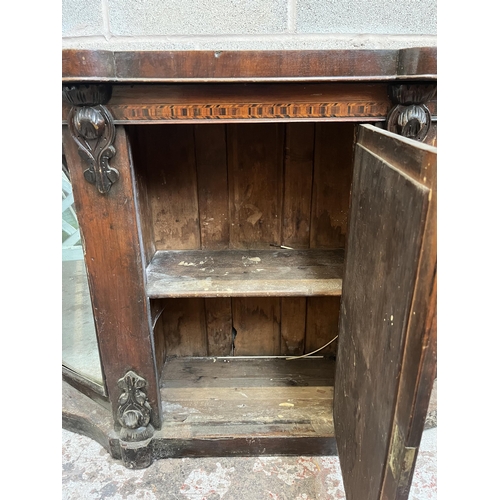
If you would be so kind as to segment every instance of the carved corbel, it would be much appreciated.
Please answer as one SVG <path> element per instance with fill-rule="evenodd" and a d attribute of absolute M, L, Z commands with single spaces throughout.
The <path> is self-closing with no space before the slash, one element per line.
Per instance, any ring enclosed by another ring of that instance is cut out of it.
<path fill-rule="evenodd" d="M 389 92 L 391 99 L 395 105 L 389 112 L 387 118 L 387 130 L 412 139 L 423 141 L 426 137 L 430 128 L 431 122 L 431 113 L 425 104 L 435 96 L 436 90 L 436 84 L 399 84 L 389 86 Z"/>
<path fill-rule="evenodd" d="M 128 371 L 123 378 L 118 380 L 118 386 L 122 389 L 122 393 L 119 398 L 118 402 L 117 419 L 121 426 L 120 433 L 120 444 L 122 459 L 126 467 L 133 469 L 147 468 L 152 462 L 153 457 L 152 450 L 152 438 L 154 433 L 154 429 L 150 423 L 151 407 L 149 403 L 145 392 L 146 380 L 139 376 L 134 371 Z"/>
<path fill-rule="evenodd" d="M 79 149 L 79 154 L 87 163 L 89 168 L 84 173 L 85 180 L 96 185 L 99 192 L 103 194 L 108 193 L 112 184 L 118 180 L 119 174 L 117 170 L 109 166 L 109 161 L 116 154 L 113 145 L 115 137 L 115 129 L 112 116 L 104 105 L 108 102 L 111 96 L 111 86 L 102 84 L 90 84 L 88 85 L 63 86 L 63 96 L 72 106 L 68 116 L 68 124 L 70 132 Z"/>

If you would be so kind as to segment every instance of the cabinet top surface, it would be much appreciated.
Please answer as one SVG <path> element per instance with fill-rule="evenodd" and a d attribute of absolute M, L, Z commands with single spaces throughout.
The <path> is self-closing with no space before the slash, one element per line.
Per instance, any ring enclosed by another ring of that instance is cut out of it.
<path fill-rule="evenodd" d="M 235 82 L 344 81 L 431 80 L 437 80 L 437 47 L 417 47 L 401 49 L 367 50 L 354 49 L 350 50 L 216 51 L 100 51 L 64 49 L 62 53 L 62 83 L 81 82 L 115 82 L 119 83 L 136 82 L 154 83 L 159 82 Z"/>

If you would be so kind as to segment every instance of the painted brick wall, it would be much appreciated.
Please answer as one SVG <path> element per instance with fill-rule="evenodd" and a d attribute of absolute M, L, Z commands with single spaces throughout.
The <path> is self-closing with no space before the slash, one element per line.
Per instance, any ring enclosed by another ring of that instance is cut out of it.
<path fill-rule="evenodd" d="M 200 49 L 217 50 L 226 49 L 302 49 L 325 48 L 384 48 L 436 44 L 437 20 L 437 0 L 62 0 L 62 25 L 63 47 L 88 48 L 106 48 L 119 50 L 136 49 L 162 49 L 177 50 Z"/>

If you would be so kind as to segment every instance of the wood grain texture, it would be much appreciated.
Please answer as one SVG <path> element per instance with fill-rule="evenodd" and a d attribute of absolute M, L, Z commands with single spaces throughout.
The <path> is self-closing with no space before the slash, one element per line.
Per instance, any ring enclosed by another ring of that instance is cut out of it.
<path fill-rule="evenodd" d="M 430 189 L 413 175 L 426 167 L 417 168 L 417 161 L 408 166 L 406 161 L 412 154 L 395 154 L 392 146 L 399 143 L 400 153 L 406 148 L 424 150 L 428 147 L 368 126 L 369 131 L 363 130 L 357 147 L 352 194 L 349 235 L 346 252 L 346 265 L 341 310 L 335 393 L 334 419 L 347 498 L 373 500 L 384 498 L 383 481 L 388 463 L 401 458 L 388 459 L 389 448 L 393 438 L 394 409 L 398 399 L 398 385 L 412 304 L 416 286 L 425 225 L 429 211 Z M 389 162 L 392 157 L 397 161 L 396 166 Z M 367 146 L 378 142 L 379 148 Z M 407 167 L 400 169 L 401 162 Z M 419 155 L 414 151 L 413 159 Z"/>
<path fill-rule="evenodd" d="M 254 355 L 280 355 L 280 299 L 276 297 L 237 297 L 232 299 L 233 325 L 236 331 L 234 356 Z"/>
<path fill-rule="evenodd" d="M 206 298 L 205 305 L 208 351 L 208 356 L 227 356 L 232 355 L 233 338 L 232 333 L 232 307 L 230 298 Z"/>
<path fill-rule="evenodd" d="M 437 149 L 421 144 L 416 150 L 412 147 L 412 154 L 399 151 L 411 159 L 407 173 L 431 190 L 428 213 L 424 228 L 422 247 L 419 259 L 417 278 L 408 323 L 408 330 L 402 358 L 401 373 L 392 432 L 402 435 L 404 449 L 416 449 L 411 463 L 386 468 L 383 490 L 398 500 L 404 500 L 408 498 L 416 460 L 437 368 L 437 333 L 436 329 L 437 289 Z M 375 142 L 368 130 L 363 133 L 363 142 Z M 402 161 L 401 169 L 408 168 Z M 410 143 L 405 143 L 407 149 L 411 148 Z"/>
<path fill-rule="evenodd" d="M 289 297 L 291 302 L 279 301 L 285 309 L 280 334 L 285 346 L 283 354 L 302 354 L 305 344 L 305 300 L 301 300 L 298 311 L 287 308 L 299 295 L 340 295 L 341 289 L 342 265 L 336 254 L 306 252 L 296 259 L 299 254 L 285 250 L 270 250 L 269 240 L 307 249 L 310 239 L 310 220 L 315 152 L 315 124 L 290 123 L 285 126 L 240 125 L 145 127 L 131 127 L 141 193 L 150 207 L 142 216 L 143 232 L 166 236 L 154 237 L 156 247 L 160 249 L 149 266 L 147 290 L 150 297 L 207 297 L 270 296 Z M 208 353 L 227 353 L 232 344 L 231 329 L 233 320 L 229 301 L 215 300 L 205 303 Z M 186 213 L 199 234 L 187 243 L 180 231 L 173 235 L 177 221 L 186 221 Z M 316 156 L 320 186 L 332 161 L 327 154 Z M 269 223 L 262 232 L 260 224 L 247 223 L 256 206 Z M 247 197 L 247 206 L 227 212 L 229 201 L 235 199 L 235 192 Z M 204 252 L 172 250 L 166 253 L 161 249 L 167 239 L 172 248 L 205 247 Z M 241 254 L 234 250 L 224 253 L 221 249 L 245 247 L 252 245 L 263 249 L 260 254 L 254 250 Z M 333 199 L 324 195 L 316 206 L 323 206 L 332 213 Z M 336 156 L 341 168 L 352 169 L 352 160 Z M 226 128 L 236 152 L 226 155 Z M 197 323 L 200 312 L 191 309 L 192 322 Z M 319 147 L 333 139 L 325 133 Z M 343 124 L 349 136 L 354 128 L 351 124 Z M 192 143 L 195 149 L 194 156 L 185 152 Z M 316 307 L 315 314 L 329 316 L 330 311 L 321 312 Z M 245 225 L 241 221 L 242 212 L 246 216 Z M 278 263 L 273 255 L 283 256 Z M 198 206 L 198 227 L 195 221 Z M 156 340 L 163 346 L 166 340 Z M 232 242 L 228 241 L 231 227 Z M 338 240 L 329 243 L 336 247 Z"/>
<path fill-rule="evenodd" d="M 142 168 L 142 159 L 140 153 L 140 143 L 142 134 L 139 134 L 139 127 L 128 127 L 127 132 L 130 143 L 130 151 L 129 153 L 134 160 L 134 165 L 141 165 L 141 168 L 135 168 L 133 174 L 134 183 L 138 198 L 138 220 L 140 237 L 145 252 L 146 264 L 150 263 L 156 250 L 154 231 L 154 227 L 151 221 L 153 220 L 152 198 L 148 190 L 148 182 L 147 169 Z"/>
<path fill-rule="evenodd" d="M 165 306 L 162 316 L 166 355 L 169 356 L 205 356 L 208 354 L 207 343 L 207 336 L 205 316 L 205 304 L 203 299 L 199 298 L 191 298 L 189 299 L 168 299 L 164 300 Z"/>
<path fill-rule="evenodd" d="M 158 368 L 159 377 L 161 377 L 161 371 L 163 368 L 167 355 L 166 348 L 165 337 L 161 315 L 165 307 L 165 301 L 162 299 L 154 299 L 150 301 L 150 308 L 151 320 L 153 328 L 156 364 Z"/>
<path fill-rule="evenodd" d="M 334 379 L 334 360 L 325 358 L 305 358 L 293 360 L 286 360 L 282 358 L 247 358 L 217 359 L 215 363 L 211 358 L 186 358 L 168 359 L 163 372 L 161 382 L 161 387 L 181 388 L 218 387 L 285 387 L 332 386 Z"/>
<path fill-rule="evenodd" d="M 115 144 L 116 152 L 111 165 L 119 171 L 120 178 L 107 195 L 100 195 L 93 186 L 82 177 L 86 166 L 80 156 L 67 128 L 63 126 L 63 144 L 72 181 L 74 198 L 84 245 L 85 260 L 88 272 L 92 303 L 107 392 L 109 396 L 115 419 L 120 390 L 116 383 L 130 368 L 138 373 L 147 381 L 147 396 L 152 408 L 152 423 L 157 428 L 161 426 L 161 415 L 159 411 L 159 389 L 152 340 L 149 302 L 144 294 L 146 261 L 140 239 L 138 221 L 136 214 L 138 200 L 132 176 L 133 166 L 129 154 L 127 137 L 123 127 L 117 127 Z"/>
<path fill-rule="evenodd" d="M 331 124 L 316 124 L 313 192 L 312 196 L 311 219 L 310 248 L 343 248 L 345 244 L 353 163 L 354 124 Z"/>
<path fill-rule="evenodd" d="M 134 51 L 127 52 L 87 51 L 68 49 L 63 50 L 62 78 L 64 82 L 80 80 L 127 82 L 136 81 L 181 81 L 186 80 L 251 81 L 283 79 L 290 80 L 378 80 L 404 78 L 437 78 L 436 47 L 423 47 L 414 49 L 338 50 L 230 51 Z"/>
<path fill-rule="evenodd" d="M 282 222 L 282 244 L 296 249 L 309 248 L 312 186 L 314 158 L 314 147 L 315 125 L 311 123 L 287 124 L 286 129 L 283 211 Z"/>
<path fill-rule="evenodd" d="M 171 458 L 229 456 L 227 457 L 296 456 L 332 456 L 337 455 L 336 441 L 334 436 L 325 436 L 323 432 L 316 432 L 311 436 L 310 426 L 304 427 L 304 436 L 290 436 L 284 433 L 271 435 L 262 435 L 261 429 L 254 428 L 246 435 L 228 437 L 207 435 L 202 431 L 200 436 L 196 436 L 186 439 L 176 437 L 177 430 L 172 434 L 166 438 L 159 436 L 154 441 L 154 459 Z M 229 426 L 228 433 L 232 430 Z"/>
<path fill-rule="evenodd" d="M 229 202 L 231 219 L 230 234 L 230 248 L 250 249 L 267 248 L 272 244 L 279 245 L 281 240 L 282 194 L 284 124 L 245 124 L 236 126 L 228 124 L 228 166 Z"/>
<path fill-rule="evenodd" d="M 201 239 L 201 249 L 218 249 L 227 248 L 229 243 L 229 210 L 226 151 L 226 129 L 224 125 L 217 124 L 213 126 L 195 126 L 196 163 L 198 190 L 198 199 Z"/>
<path fill-rule="evenodd" d="M 150 298 L 173 297 L 206 297 L 328 295 L 341 295 L 344 250 L 277 250 L 231 250 L 209 251 L 158 251 L 147 269 L 147 293 Z"/>
<path fill-rule="evenodd" d="M 248 85 L 235 83 L 219 84 L 195 84 L 191 83 L 151 85 L 146 84 L 124 85 L 113 85 L 111 98 L 107 105 L 114 119 L 114 124 L 189 123 L 258 121 L 345 121 L 349 120 L 371 122 L 384 121 L 393 105 L 389 95 L 389 83 L 340 83 L 305 83 L 300 85 L 293 83 L 282 84 L 274 83 Z M 437 101 L 434 97 L 427 105 L 433 117 L 437 115 Z M 66 122 L 69 111 L 69 104 L 63 99 L 62 108 L 62 121 Z"/>
<path fill-rule="evenodd" d="M 305 337 L 305 352 L 308 353 L 320 348 L 338 335 L 338 330 L 340 303 L 340 297 L 307 297 L 307 319 Z M 335 341 L 319 352 L 318 355 L 330 356 L 335 354 L 337 350 L 337 341 Z"/>
<path fill-rule="evenodd" d="M 147 188 L 151 204 L 152 224 L 154 232 L 156 250 L 177 249 L 196 249 L 200 247 L 199 215 L 194 130 L 192 125 L 178 127 L 137 127 L 136 155 L 140 163 L 137 167 L 144 171 L 147 178 Z"/>
<path fill-rule="evenodd" d="M 305 359 L 289 361 L 282 359 L 216 359 L 177 358 L 167 361 L 162 380 L 162 397 L 164 402 L 165 423 L 158 438 L 168 440 L 175 438 L 183 440 L 182 447 L 211 438 L 214 445 L 213 454 L 223 450 L 225 455 L 235 453 L 234 447 L 225 441 L 230 436 L 234 441 L 247 436 L 247 445 L 239 442 L 247 452 L 252 449 L 248 443 L 254 443 L 259 438 L 268 441 L 273 449 L 279 439 L 285 448 L 276 451 L 280 454 L 289 449 L 287 444 L 296 439 L 303 439 L 304 450 L 312 450 L 318 443 L 314 439 L 322 437 L 324 446 L 334 434 L 332 414 L 334 362 L 324 359 Z M 202 445 L 201 449 L 193 455 L 206 454 L 206 447 Z M 283 441 L 285 435 L 288 439 Z"/>
<path fill-rule="evenodd" d="M 306 311 L 306 303 L 307 299 L 304 297 L 287 297 L 281 299 L 281 342 L 280 340 L 281 355 L 294 356 L 305 354 Z"/>

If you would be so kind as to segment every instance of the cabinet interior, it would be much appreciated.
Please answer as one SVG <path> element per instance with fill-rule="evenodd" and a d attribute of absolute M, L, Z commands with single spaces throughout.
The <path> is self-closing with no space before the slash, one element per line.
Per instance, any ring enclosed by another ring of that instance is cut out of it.
<path fill-rule="evenodd" d="M 244 123 L 129 127 L 139 200 L 142 233 L 147 259 L 147 293 L 151 299 L 157 334 L 157 352 L 160 367 L 166 356 L 255 356 L 298 355 L 318 348 L 335 336 L 343 267 L 343 253 L 346 237 L 355 125 L 351 123 Z M 333 345 L 322 354 L 335 352 Z"/>
<path fill-rule="evenodd" d="M 261 391 L 268 386 L 275 399 L 284 397 L 275 391 L 278 384 L 297 393 L 299 386 L 316 387 L 329 386 L 328 395 L 331 410 L 336 341 L 317 353 L 329 374 L 317 381 L 309 367 L 319 359 L 293 360 L 278 359 L 265 364 L 260 357 L 299 356 L 321 348 L 337 335 L 353 161 L 355 123 L 304 122 L 299 123 L 257 123 L 140 125 L 128 127 L 137 190 L 141 229 L 147 264 L 147 293 L 150 299 L 157 366 L 162 375 L 162 391 L 174 390 L 177 369 L 185 388 L 203 387 L 185 374 L 197 373 L 206 383 L 198 397 L 217 379 L 225 379 L 225 386 L 260 386 L 259 399 L 266 398 Z M 179 395 L 171 394 L 162 398 L 170 403 Z M 229 366 L 240 366 L 227 376 Z"/>

